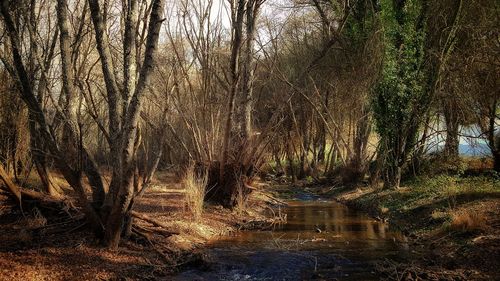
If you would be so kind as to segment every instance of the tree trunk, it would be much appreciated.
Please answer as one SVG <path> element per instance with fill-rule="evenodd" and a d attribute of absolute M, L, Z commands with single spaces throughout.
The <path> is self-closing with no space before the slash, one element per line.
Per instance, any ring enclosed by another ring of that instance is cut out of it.
<path fill-rule="evenodd" d="M 144 92 L 151 79 L 155 55 L 157 48 L 164 7 L 164 0 L 156 0 L 152 1 L 144 54 L 144 58 L 136 85 L 125 85 L 126 91 L 124 95 L 119 96 L 116 78 L 113 73 L 112 62 L 104 20 L 99 7 L 99 0 L 88 0 L 95 31 L 98 52 L 101 59 L 101 64 L 108 95 L 108 104 L 110 123 L 111 153 L 110 157 L 113 162 L 113 173 L 109 192 L 105 202 L 106 225 L 104 242 L 109 248 L 116 249 L 119 244 L 124 224 L 128 219 L 134 196 L 133 188 L 134 174 L 136 166 L 136 160 L 137 148 L 140 143 L 139 117 L 142 105 Z M 134 1 L 127 9 L 126 26 L 131 26 L 135 20 L 137 6 Z M 127 33 L 123 43 L 126 51 L 133 52 L 133 43 L 129 41 L 136 39 L 137 33 L 130 30 L 131 34 Z M 126 56 L 125 63 L 125 76 L 132 78 L 134 61 Z M 130 103 L 127 102 L 130 94 Z M 129 104 L 125 109 L 124 104 Z M 122 101 L 118 102 L 121 97 Z"/>
<path fill-rule="evenodd" d="M 327 145 L 326 139 L 326 133 L 327 133 L 325 124 L 321 118 L 320 119 L 318 123 L 319 129 L 319 141 L 318 158 L 317 156 L 318 163 L 324 163 L 325 161 Z M 330 90 L 326 90 L 324 102 L 324 108 L 323 115 L 328 115 L 329 104 Z"/>
<path fill-rule="evenodd" d="M 16 197 L 17 201 L 22 210 L 21 199 L 21 192 L 18 186 L 14 184 L 11 180 L 9 176 L 5 171 L 3 167 L 4 166 L 0 164 L 0 178 L 7 187 L 13 196 Z"/>
<path fill-rule="evenodd" d="M 399 189 L 400 185 L 402 172 L 402 168 L 398 166 L 396 166 L 386 170 L 386 171 L 384 183 L 384 188 L 389 189 Z"/>
<path fill-rule="evenodd" d="M 255 27 L 255 19 L 261 0 L 232 0 L 230 3 L 232 28 L 231 33 L 231 54 L 229 64 L 229 81 L 230 85 L 228 98 L 227 115 L 224 126 L 224 133 L 221 157 L 218 166 L 218 181 L 215 190 L 221 193 L 210 197 L 218 198 L 223 197 L 219 200 L 223 205 L 231 207 L 235 206 L 237 198 L 245 201 L 251 190 L 246 183 L 253 177 L 254 164 L 250 159 L 254 155 L 247 155 L 254 148 L 250 145 L 251 129 L 253 74 L 253 46 Z M 243 42 L 243 26 L 246 18 L 246 53 L 241 53 Z M 239 60 L 242 56 L 243 63 Z"/>
<path fill-rule="evenodd" d="M 242 90 L 240 110 L 240 119 L 239 121 L 243 138 L 247 139 L 251 136 L 252 126 L 252 117 L 253 95 L 254 59 L 254 47 L 255 27 L 256 21 L 259 11 L 261 0 L 247 0 L 246 7 L 246 43 L 242 71 Z"/>
<path fill-rule="evenodd" d="M 39 136 L 36 129 L 36 125 L 35 121 L 31 118 L 29 118 L 30 138 L 30 147 L 32 158 L 34 164 L 42 184 L 44 192 L 52 196 L 59 196 L 60 188 L 56 185 L 51 176 L 47 166 L 47 161 L 46 156 L 44 152 L 45 150 L 43 146 L 40 141 Z"/>
<path fill-rule="evenodd" d="M 497 150 L 497 151 L 493 153 L 494 163 L 494 170 L 498 173 L 500 173 L 500 150 Z"/>
<path fill-rule="evenodd" d="M 489 109 L 488 116 L 489 121 L 488 128 L 488 134 L 487 132 L 488 140 L 488 144 L 492 153 L 494 161 L 494 169 L 496 172 L 500 172 L 500 132 L 498 133 L 495 132 L 496 127 L 498 100 L 495 99 Z"/>
<path fill-rule="evenodd" d="M 219 172 L 219 178 L 220 182 L 224 182 L 225 170 L 229 155 L 229 151 L 232 150 L 231 145 L 236 146 L 231 140 L 235 141 L 235 135 L 233 131 L 233 121 L 235 110 L 235 101 L 239 87 L 240 74 L 239 59 L 240 50 L 242 45 L 242 35 L 245 6 L 245 0 L 236 0 L 231 3 L 232 36 L 231 45 L 230 70 L 230 90 L 228 98 L 227 115 L 225 125 L 222 151 Z"/>
<path fill-rule="evenodd" d="M 61 191 L 60 187 L 55 183 L 46 165 L 45 160 L 46 159 L 39 158 L 37 159 L 33 159 L 34 164 L 40 179 L 45 190 L 44 191 L 50 195 L 55 197 L 59 196 L 59 195 Z"/>
<path fill-rule="evenodd" d="M 362 116 L 358 121 L 355 128 L 354 142 L 354 154 L 351 161 L 352 169 L 352 180 L 355 181 L 361 180 L 365 174 L 366 170 L 366 149 L 368 144 L 368 140 L 371 132 L 370 117 L 369 113 L 368 106 L 364 106 L 361 112 Z"/>
<path fill-rule="evenodd" d="M 57 11 L 58 24 L 60 32 L 61 69 L 62 79 L 62 87 L 66 102 L 64 110 L 64 116 L 60 119 L 64 120 L 63 142 L 67 158 L 72 158 L 73 167 L 83 170 L 87 176 L 92 190 L 93 205 L 96 209 L 100 208 L 104 200 L 105 195 L 104 188 L 100 174 L 95 163 L 83 145 L 82 136 L 78 134 L 79 130 L 77 126 L 77 116 L 78 106 L 77 93 L 74 86 L 74 76 L 71 64 L 71 41 L 69 27 L 67 0 L 58 0 Z"/>
<path fill-rule="evenodd" d="M 288 132 L 288 139 L 286 142 L 286 153 L 289 169 L 289 174 L 292 181 L 292 183 L 296 183 L 297 179 L 297 175 L 294 163 L 293 162 L 293 150 L 292 146 L 293 146 L 290 132 Z"/>
<path fill-rule="evenodd" d="M 119 103 L 119 90 L 116 77 L 115 76 L 109 41 L 106 31 L 105 20 L 105 16 L 101 13 L 101 9 L 98 0 L 88 0 L 91 17 L 93 24 L 97 48 L 99 55 L 102 72 L 106 88 L 109 120 L 108 124 L 110 140 L 109 141 L 110 152 L 109 157 L 112 164 L 112 177 L 108 192 L 104 201 L 102 211 L 104 219 L 106 219 L 117 197 L 120 186 L 120 181 L 122 170 L 121 146 L 120 131 L 122 127 L 120 117 L 122 113 L 122 109 L 123 103 Z"/>
<path fill-rule="evenodd" d="M 119 244 L 124 225 L 129 216 L 128 211 L 130 202 L 131 203 L 133 192 L 133 171 L 128 171 L 123 175 L 121 183 L 118 196 L 114 202 L 110 213 L 107 219 L 106 223 L 106 227 L 104 237 L 104 241 L 105 245 L 112 249 L 116 249 Z"/>
<path fill-rule="evenodd" d="M 458 137 L 459 129 L 459 125 L 457 115 L 457 110 L 452 106 L 448 104 L 444 104 L 443 107 L 444 115 L 446 126 L 446 139 L 445 143 L 444 152 L 445 156 L 454 159 L 458 157 L 459 153 L 459 135 Z"/>
<path fill-rule="evenodd" d="M 281 160 L 280 155 L 279 149 L 274 148 L 273 151 L 273 157 L 276 164 L 276 170 L 275 168 L 276 175 L 282 175 L 284 172 Z"/>
<path fill-rule="evenodd" d="M 158 146 L 157 151 L 154 158 L 152 159 L 150 163 L 145 163 L 146 167 L 142 176 L 142 181 L 141 188 L 138 193 L 137 196 L 139 197 L 143 195 L 149 186 L 154 175 L 158 167 L 161 158 L 163 154 L 163 148 L 161 147 L 162 143 L 159 143 Z M 163 138 L 163 133 L 161 138 L 162 140 Z"/>

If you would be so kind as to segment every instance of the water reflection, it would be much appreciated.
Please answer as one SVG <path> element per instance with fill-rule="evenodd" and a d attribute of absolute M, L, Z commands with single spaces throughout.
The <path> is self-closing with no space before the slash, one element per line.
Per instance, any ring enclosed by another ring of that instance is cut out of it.
<path fill-rule="evenodd" d="M 369 217 L 335 202 L 310 202 L 292 201 L 286 210 L 288 223 L 276 227 L 271 231 L 248 231 L 213 241 L 208 252 L 212 265 L 209 271 L 202 271 L 198 269 L 190 269 L 178 275 L 176 280 L 302 280 L 319 279 L 330 280 L 334 278 L 342 280 L 361 280 L 378 279 L 373 273 L 372 266 L 373 262 L 388 257 L 405 257 L 407 247 L 406 238 L 398 232 L 391 231 L 388 224 L 379 222 Z"/>

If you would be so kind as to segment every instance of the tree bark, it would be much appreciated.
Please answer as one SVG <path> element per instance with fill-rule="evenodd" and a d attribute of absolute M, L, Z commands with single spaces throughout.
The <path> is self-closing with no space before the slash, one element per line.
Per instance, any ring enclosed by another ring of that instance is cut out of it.
<path fill-rule="evenodd" d="M 45 148 L 36 129 L 36 123 L 30 116 L 29 121 L 30 137 L 30 147 L 32 159 L 38 174 L 43 186 L 44 191 L 48 194 L 52 196 L 58 196 L 61 188 L 57 186 L 54 181 L 53 181 L 47 166 L 47 157 L 44 152 L 45 152 Z"/>
<path fill-rule="evenodd" d="M 109 40 L 106 32 L 105 21 L 105 16 L 101 13 L 101 9 L 98 0 L 88 0 L 98 51 L 103 75 L 106 88 L 109 119 L 109 142 L 111 163 L 113 163 L 112 170 L 112 177 L 108 193 L 106 196 L 103 207 L 104 218 L 106 218 L 116 199 L 120 188 L 120 179 L 122 175 L 122 158 L 120 157 L 121 151 L 121 138 L 120 134 L 121 126 L 120 117 L 122 113 L 122 105 L 124 104 L 119 102 L 119 90 L 116 77 L 113 71 L 114 70 L 110 48 Z"/>
<path fill-rule="evenodd" d="M 393 167 L 386 170 L 386 171 L 384 183 L 384 188 L 389 189 L 399 189 L 401 180 L 402 172 L 402 168 L 399 166 L 395 166 Z"/>
<path fill-rule="evenodd" d="M 488 136 L 488 144 L 492 153 L 494 162 L 494 169 L 496 172 L 500 172 L 500 133 L 495 133 L 497 116 L 498 104 L 498 100 L 495 99 L 492 103 L 491 107 L 488 111 L 489 115 L 488 118 L 489 120 L 487 136 Z"/>
<path fill-rule="evenodd" d="M 148 28 L 144 58 L 139 74 L 139 79 L 130 99 L 128 107 L 123 109 L 123 123 L 120 131 L 115 131 L 115 137 L 119 137 L 118 145 L 111 152 L 111 158 L 119 160 L 113 168 L 112 189 L 112 194 L 108 195 L 114 197 L 110 200 L 112 203 L 109 215 L 106 219 L 106 228 L 104 242 L 107 246 L 113 249 L 117 248 L 120 241 L 123 226 L 128 219 L 131 203 L 134 197 L 133 190 L 133 183 L 137 148 L 140 137 L 138 133 L 138 128 L 139 116 L 144 94 L 146 87 L 149 83 L 154 64 L 154 58 L 157 48 L 164 7 L 164 0 L 154 0 L 152 5 Z M 98 48 L 101 60 L 110 60 L 109 51 L 108 47 L 104 45 L 105 38 L 104 33 L 104 27 L 97 0 L 89 0 L 89 3 L 96 33 L 96 39 L 98 42 Z M 104 80 L 111 80 L 106 82 L 108 95 L 114 99 L 112 102 L 108 101 L 109 112 L 119 113 L 119 104 L 117 101 L 116 81 L 111 74 L 110 63 L 105 66 L 103 64 L 103 72 L 107 72 Z M 132 40 L 136 36 L 130 36 L 124 40 L 124 46 L 129 44 L 128 40 Z M 126 21 L 133 20 L 133 12 L 131 12 Z"/>
<path fill-rule="evenodd" d="M 22 210 L 21 192 L 18 186 L 13 183 L 9 176 L 6 172 L 3 167 L 4 166 L 0 164 L 0 178 L 4 183 L 7 187 L 11 193 L 17 200 L 17 202 L 21 208 Z"/>
<path fill-rule="evenodd" d="M 219 172 L 219 180 L 222 184 L 224 180 L 226 164 L 229 154 L 231 140 L 234 136 L 232 128 L 233 126 L 233 119 L 235 111 L 235 100 L 239 86 L 240 75 L 239 60 L 239 56 L 242 43 L 243 20 L 245 9 L 245 0 L 233 0 L 231 3 L 232 36 L 231 45 L 230 68 L 230 90 L 228 98 L 227 115 L 225 125 L 222 151 Z"/>
<path fill-rule="evenodd" d="M 125 1 L 126 14 L 125 27 L 125 31 L 123 44 L 124 52 L 123 56 L 124 62 L 124 83 L 123 104 L 123 108 L 127 109 L 132 95 L 135 91 L 137 66 L 136 65 L 136 40 L 137 32 L 136 28 L 138 19 L 138 5 L 137 0 L 131 0 Z"/>
<path fill-rule="evenodd" d="M 245 50 L 242 71 L 242 90 L 240 110 L 240 124 L 242 136 L 244 139 L 248 139 L 251 135 L 252 129 L 252 117 L 253 95 L 254 64 L 254 53 L 255 27 L 262 0 L 247 0 L 246 7 L 246 35 Z"/>
<path fill-rule="evenodd" d="M 69 27 L 67 0 L 58 0 L 57 11 L 58 24 L 60 32 L 61 69 L 62 79 L 62 88 L 66 101 L 63 118 L 64 122 L 63 141 L 65 146 L 65 150 L 72 158 L 74 167 L 78 167 L 84 171 L 89 181 L 92 191 L 93 204 L 96 208 L 100 208 L 104 200 L 105 195 L 104 188 L 100 174 L 95 163 L 81 142 L 78 138 L 77 118 L 78 102 L 74 85 L 74 76 L 71 65 L 71 43 Z"/>
<path fill-rule="evenodd" d="M 443 107 L 444 115 L 446 126 L 446 138 L 444 150 L 444 155 L 452 159 L 457 158 L 459 154 L 459 135 L 458 137 L 459 129 L 459 124 L 457 116 L 458 112 L 457 113 L 457 109 L 443 101 Z"/>
<path fill-rule="evenodd" d="M 353 170 L 352 176 L 354 181 L 360 180 L 365 175 L 366 169 L 366 149 L 368 144 L 368 140 L 371 132 L 370 117 L 370 113 L 368 109 L 368 105 L 362 107 L 361 113 L 362 115 L 356 124 L 355 130 L 354 143 L 354 154 L 352 158 L 351 163 Z"/>

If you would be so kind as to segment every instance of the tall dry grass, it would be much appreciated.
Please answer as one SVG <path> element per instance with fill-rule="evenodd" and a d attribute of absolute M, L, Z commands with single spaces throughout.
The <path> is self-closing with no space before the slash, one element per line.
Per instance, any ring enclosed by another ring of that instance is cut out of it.
<path fill-rule="evenodd" d="M 236 205 L 236 210 L 239 215 L 243 214 L 246 209 L 246 203 L 245 194 L 244 187 L 245 189 L 244 183 L 245 185 L 244 180 L 240 179 L 238 183 L 237 184 Z"/>
<path fill-rule="evenodd" d="M 469 232 L 485 230 L 487 226 L 487 220 L 484 214 L 465 210 L 452 214 L 451 218 L 451 222 L 449 227 L 454 230 L 465 232 Z"/>
<path fill-rule="evenodd" d="M 194 165 L 190 165 L 187 169 L 184 175 L 182 182 L 185 188 L 185 206 L 188 212 L 193 216 L 195 220 L 199 220 L 201 217 L 203 212 L 204 200 L 206 189 L 208 182 L 208 173 L 205 171 L 197 171 Z"/>

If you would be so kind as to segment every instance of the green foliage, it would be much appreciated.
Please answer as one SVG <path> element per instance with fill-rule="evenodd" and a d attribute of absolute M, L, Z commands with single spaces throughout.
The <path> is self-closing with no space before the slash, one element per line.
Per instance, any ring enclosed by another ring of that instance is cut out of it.
<path fill-rule="evenodd" d="M 356 50 L 362 48 L 364 48 L 366 43 L 370 38 L 373 32 L 376 28 L 378 24 L 376 18 L 373 13 L 375 8 L 369 7 L 373 4 L 369 1 L 365 0 L 359 0 L 361 1 L 356 1 L 352 12 L 352 16 L 348 18 L 344 29 L 343 34 L 345 38 L 349 40 L 350 49 Z"/>
<path fill-rule="evenodd" d="M 312 176 L 308 175 L 306 178 L 307 183 L 311 184 L 312 183 L 314 182 L 314 178 Z"/>
<path fill-rule="evenodd" d="M 403 1 L 404 5 L 395 5 L 393 0 L 381 1 L 382 6 L 381 19 L 383 28 L 385 53 L 383 67 L 380 79 L 375 88 L 372 103 L 374 113 L 376 129 L 381 139 L 381 153 L 385 153 L 386 159 L 386 166 L 393 168 L 403 166 L 414 147 L 417 138 L 420 121 L 426 110 L 425 101 L 427 93 L 426 88 L 426 78 L 424 68 L 424 51 L 425 31 L 422 24 L 424 11 L 420 0 L 411 0 Z"/>

